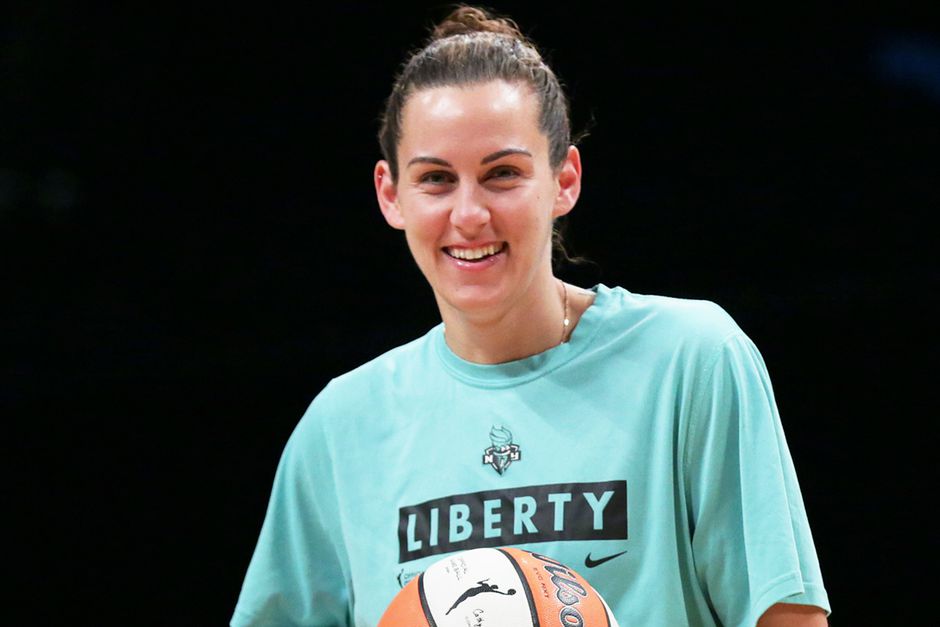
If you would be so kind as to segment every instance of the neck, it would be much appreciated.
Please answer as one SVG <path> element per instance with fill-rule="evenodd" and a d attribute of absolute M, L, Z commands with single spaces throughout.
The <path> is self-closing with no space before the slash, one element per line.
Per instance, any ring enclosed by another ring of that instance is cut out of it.
<path fill-rule="evenodd" d="M 445 339 L 453 352 L 467 361 L 484 364 L 497 364 L 520 359 L 543 352 L 558 345 L 569 336 L 574 324 L 574 316 L 565 312 L 566 289 L 561 281 L 550 275 L 548 280 L 543 282 L 526 297 L 499 311 L 486 311 L 468 313 L 454 309 L 438 300 L 445 326 Z M 571 319 L 571 324 L 565 326 L 563 321 L 567 317 Z"/>

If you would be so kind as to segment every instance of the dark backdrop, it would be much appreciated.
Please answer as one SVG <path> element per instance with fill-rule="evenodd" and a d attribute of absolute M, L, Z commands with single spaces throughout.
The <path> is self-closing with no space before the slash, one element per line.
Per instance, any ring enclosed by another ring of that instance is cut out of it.
<path fill-rule="evenodd" d="M 378 114 L 398 63 L 444 12 L 440 5 L 354 4 L 319 8 L 308 2 L 269 8 L 112 6 L 38 0 L 5 9 L 0 24 L 0 253 L 3 259 L 1 407 L 7 431 L 10 570 L 16 581 L 13 607 L 34 623 L 204 625 L 227 622 L 258 534 L 280 449 L 309 402 L 329 379 L 421 333 L 439 321 L 433 299 L 398 233 L 384 225 L 371 182 Z M 577 284 L 623 285 L 632 291 L 713 300 L 727 309 L 760 347 L 771 372 L 833 606 L 833 626 L 916 622 L 925 591 L 914 557 L 936 554 L 936 537 L 926 513 L 936 476 L 925 427 L 937 418 L 931 377 L 936 234 L 927 230 L 927 210 L 939 207 L 936 176 L 940 95 L 940 38 L 926 11 L 835 9 L 745 15 L 729 11 L 691 15 L 672 9 L 608 12 L 607 3 L 550 4 L 500 3 L 547 52 L 571 93 L 575 126 L 593 128 L 582 144 L 585 190 L 570 220 L 569 242 L 595 264 L 562 273 Z"/>

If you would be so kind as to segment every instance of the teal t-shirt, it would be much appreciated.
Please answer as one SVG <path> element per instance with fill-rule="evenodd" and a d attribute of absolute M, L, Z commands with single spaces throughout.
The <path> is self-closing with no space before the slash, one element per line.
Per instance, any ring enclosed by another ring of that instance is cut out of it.
<path fill-rule="evenodd" d="M 776 601 L 829 607 L 792 460 L 787 447 L 764 362 L 755 346 L 723 309 L 711 302 L 636 294 L 601 284 L 567 343 L 522 360 L 494 365 L 471 364 L 454 354 L 445 342 L 443 325 L 334 380 L 315 398 L 287 443 L 277 471 L 267 513 L 231 625 L 375 625 L 401 586 L 447 553 L 483 546 L 519 546 L 554 558 L 581 573 L 604 597 L 621 625 L 752 625 Z"/>

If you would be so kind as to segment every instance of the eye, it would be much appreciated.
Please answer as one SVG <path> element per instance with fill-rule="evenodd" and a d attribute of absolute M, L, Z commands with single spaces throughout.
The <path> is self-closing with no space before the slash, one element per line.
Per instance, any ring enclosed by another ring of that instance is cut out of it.
<path fill-rule="evenodd" d="M 442 171 L 431 171 L 433 172 L 428 172 L 422 175 L 419 180 L 420 183 L 428 183 L 432 185 L 438 185 L 450 182 L 452 178 L 449 173 Z"/>
<path fill-rule="evenodd" d="M 514 168 L 507 166 L 500 166 L 491 171 L 490 178 L 503 179 L 510 178 L 517 175 L 518 171 Z"/>

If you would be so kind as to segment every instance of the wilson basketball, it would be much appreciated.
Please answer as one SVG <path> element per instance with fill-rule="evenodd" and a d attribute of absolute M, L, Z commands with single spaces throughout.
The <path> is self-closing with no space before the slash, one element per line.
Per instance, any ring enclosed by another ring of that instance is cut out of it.
<path fill-rule="evenodd" d="M 516 548 L 480 548 L 450 555 L 433 564 L 423 573 L 409 582 L 396 596 L 383 614 L 378 627 L 611 627 L 619 627 L 604 600 L 579 574 L 551 558 Z"/>

